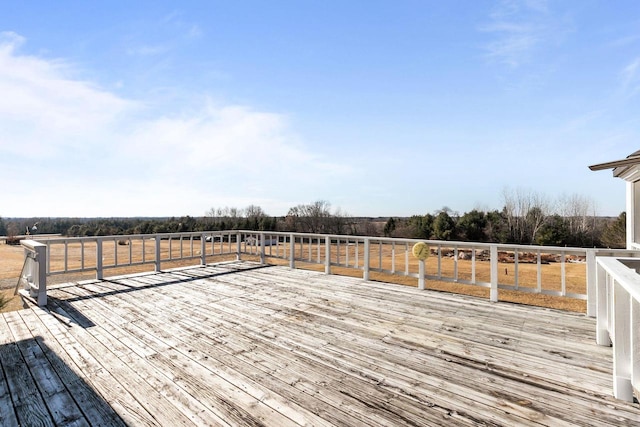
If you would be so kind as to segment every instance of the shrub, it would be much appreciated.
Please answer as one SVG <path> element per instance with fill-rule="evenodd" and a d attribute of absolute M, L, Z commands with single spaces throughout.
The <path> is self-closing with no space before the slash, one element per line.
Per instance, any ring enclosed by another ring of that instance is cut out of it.
<path fill-rule="evenodd" d="M 11 245 L 20 245 L 21 238 L 15 236 L 11 236 L 6 238 L 6 244 Z"/>

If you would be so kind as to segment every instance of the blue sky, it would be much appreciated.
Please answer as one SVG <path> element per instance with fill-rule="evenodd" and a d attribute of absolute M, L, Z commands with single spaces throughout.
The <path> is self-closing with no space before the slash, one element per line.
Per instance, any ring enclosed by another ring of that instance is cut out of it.
<path fill-rule="evenodd" d="M 553 200 L 575 194 L 592 198 L 600 215 L 616 215 L 624 209 L 624 183 L 607 172 L 589 172 L 588 165 L 623 158 L 640 148 L 640 8 L 636 1 L 518 1 L 179 1 L 91 2 L 0 1 L 0 216 L 201 216 L 212 207 L 260 205 L 270 215 L 284 215 L 291 206 L 323 199 L 347 213 L 360 216 L 403 216 L 428 213 L 447 206 L 456 211 L 502 208 L 505 188 L 540 193 Z"/>

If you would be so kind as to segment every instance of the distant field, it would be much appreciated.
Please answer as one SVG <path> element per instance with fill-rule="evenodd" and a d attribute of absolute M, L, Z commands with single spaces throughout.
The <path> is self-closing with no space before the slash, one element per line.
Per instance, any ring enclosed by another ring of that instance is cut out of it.
<path fill-rule="evenodd" d="M 580 312 L 586 311 L 586 302 L 582 300 L 504 290 L 500 290 L 499 300 Z M 11 295 L 23 264 L 23 249 L 19 246 L 0 244 L 0 288 L 10 288 Z M 395 261 L 391 255 L 390 245 L 383 245 L 381 257 L 376 246 L 372 247 L 370 266 L 379 269 L 381 260 L 383 269 L 404 272 L 405 253 L 396 252 Z M 104 244 L 103 257 L 105 265 L 113 262 L 116 252 L 119 262 L 127 261 L 131 252 L 133 262 L 141 261 L 140 241 L 133 241 L 133 245 Z M 567 292 L 576 293 L 585 293 L 586 264 L 566 262 L 565 267 Z M 428 280 L 425 287 L 435 290 L 458 293 L 488 298 L 489 290 L 478 286 Z M 541 265 L 543 289 L 561 290 L 561 263 L 552 263 Z M 520 263 L 518 269 L 519 286 L 535 288 L 537 284 L 537 264 Z M 372 272 L 369 279 L 412 286 L 417 286 L 417 278 Z M 193 253 L 190 241 L 183 242 L 182 247 L 174 241 L 171 248 L 174 257 L 188 254 L 199 255 L 200 243 L 196 242 L 193 246 Z M 153 264 L 138 266 L 131 266 L 114 269 L 105 270 L 105 276 L 125 274 L 154 270 Z M 49 278 L 49 283 L 60 283 L 95 278 L 95 272 L 89 272 L 71 275 L 53 276 Z M 515 284 L 514 263 L 501 263 L 499 267 L 500 283 Z M 490 280 L 490 262 L 476 260 L 476 280 L 486 282 Z M 68 247 L 68 269 L 79 268 L 81 264 L 79 245 Z M 459 279 L 471 280 L 471 260 L 462 259 L 457 262 Z M 52 270 L 62 269 L 64 256 L 62 246 L 55 246 L 51 256 Z M 452 277 L 455 264 L 453 258 L 447 257 L 442 259 L 441 270 L 443 276 Z M 95 267 L 95 245 L 86 244 L 85 249 L 85 267 Z M 332 267 L 332 273 L 361 277 L 362 271 L 348 268 Z M 198 260 L 163 262 L 162 269 L 197 264 Z M 307 257 L 311 252 L 311 259 L 317 260 L 317 248 L 314 244 L 311 248 L 305 245 L 297 256 Z M 427 275 L 435 275 L 437 271 L 437 257 L 432 256 L 426 261 Z M 155 256 L 155 248 L 147 243 L 145 250 L 145 259 L 150 262 Z M 323 271 L 324 265 L 308 264 L 296 261 L 299 267 Z M 418 272 L 418 261 L 409 255 L 409 272 Z M 169 245 L 167 241 L 161 241 L 161 249 L 164 257 L 168 257 Z M 233 259 L 234 255 L 211 257 L 209 262 Z M 267 258 L 270 263 L 288 265 L 288 261 L 274 258 Z M 349 248 L 350 266 L 355 262 L 355 248 Z M 342 245 L 340 256 L 342 262 L 346 261 L 346 247 Z M 364 257 L 361 246 L 358 255 L 358 266 L 362 265 Z M 256 256 L 243 255 L 243 259 L 257 259 Z M 321 258 L 325 257 L 322 249 Z M 271 248 L 274 254 L 276 248 Z"/>

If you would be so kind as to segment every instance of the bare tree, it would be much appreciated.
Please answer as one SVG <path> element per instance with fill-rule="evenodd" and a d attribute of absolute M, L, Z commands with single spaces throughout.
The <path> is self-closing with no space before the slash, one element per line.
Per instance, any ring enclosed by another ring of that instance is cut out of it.
<path fill-rule="evenodd" d="M 542 194 L 533 191 L 520 188 L 513 190 L 506 187 L 503 191 L 504 208 L 503 212 L 508 224 L 511 239 L 516 243 L 531 243 L 535 241 L 536 236 L 552 211 L 552 204 L 548 197 Z"/>
<path fill-rule="evenodd" d="M 330 208 L 331 206 L 328 201 L 321 200 L 305 205 L 301 204 L 289 209 L 287 216 L 287 223 L 288 227 L 296 231 L 315 233 L 322 233 L 329 232 L 330 228 L 330 220 L 332 216 Z"/>
<path fill-rule="evenodd" d="M 587 236 L 592 229 L 596 210 L 595 203 L 592 199 L 580 194 L 576 194 L 568 195 L 564 194 L 558 198 L 558 212 L 567 222 L 568 230 L 572 235 L 581 236 Z"/>
<path fill-rule="evenodd" d="M 249 219 L 260 218 L 261 218 L 267 215 L 266 214 L 263 209 L 259 206 L 255 205 L 248 205 L 244 210 L 244 216 Z"/>

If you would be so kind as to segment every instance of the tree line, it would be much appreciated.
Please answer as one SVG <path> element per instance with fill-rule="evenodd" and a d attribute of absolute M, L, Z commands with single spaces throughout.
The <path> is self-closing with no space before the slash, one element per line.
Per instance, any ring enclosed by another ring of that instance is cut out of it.
<path fill-rule="evenodd" d="M 67 236 L 93 236 L 210 231 L 242 229 L 249 230 L 380 236 L 442 240 L 586 247 L 625 247 L 625 213 L 614 219 L 597 217 L 591 200 L 581 196 L 566 196 L 554 201 L 535 193 L 518 190 L 504 190 L 504 207 L 500 210 L 487 210 L 477 209 L 461 214 L 445 207 L 433 213 L 408 217 L 372 218 L 353 217 L 339 209 L 332 209 L 331 204 L 323 200 L 291 207 L 285 216 L 277 217 L 268 215 L 260 206 L 250 205 L 245 208 L 227 207 L 209 209 L 203 217 L 188 216 L 164 218 L 0 218 L 0 235 L 47 234 L 61 234 Z"/>

